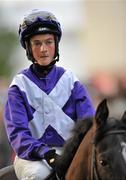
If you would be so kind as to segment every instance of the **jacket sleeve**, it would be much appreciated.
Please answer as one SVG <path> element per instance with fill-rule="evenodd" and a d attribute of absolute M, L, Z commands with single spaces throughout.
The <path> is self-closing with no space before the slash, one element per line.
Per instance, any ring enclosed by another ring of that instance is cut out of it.
<path fill-rule="evenodd" d="M 21 92 L 18 87 L 14 86 L 12 86 L 8 91 L 8 99 L 5 107 L 4 118 L 5 125 L 9 141 L 12 147 L 18 156 L 23 159 L 32 160 L 37 160 L 44 158 L 44 153 L 45 153 L 49 150 L 50 150 L 48 146 L 43 142 L 33 138 L 29 129 L 28 124 L 29 119 L 32 118 L 32 112 L 30 115 L 28 109 L 29 108 L 31 107 L 26 107 L 26 103 L 25 102 L 26 100 Z"/>
<path fill-rule="evenodd" d="M 95 114 L 95 110 L 90 96 L 87 90 L 86 86 L 84 86 L 84 85 L 79 82 L 81 81 L 76 81 L 74 84 L 73 92 L 73 96 L 75 104 L 76 114 L 77 118 L 76 116 L 77 119 L 81 119 L 89 117 L 93 117 Z"/>

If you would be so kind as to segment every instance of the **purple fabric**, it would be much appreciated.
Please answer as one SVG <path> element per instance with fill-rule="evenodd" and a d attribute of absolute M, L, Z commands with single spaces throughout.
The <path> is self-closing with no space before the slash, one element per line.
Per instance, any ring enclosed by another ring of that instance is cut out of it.
<path fill-rule="evenodd" d="M 7 103 L 5 107 L 5 124 L 9 140 L 14 150 L 20 158 L 31 160 L 35 160 L 43 158 L 45 152 L 47 152 L 51 147 L 52 146 L 63 146 L 64 142 L 64 139 L 57 133 L 55 129 L 50 126 L 48 126 L 43 136 L 39 139 L 37 139 L 33 138 L 29 128 L 28 127 L 28 122 L 32 120 L 35 109 L 29 105 L 25 93 L 21 91 L 18 87 L 14 86 L 13 86 L 9 88 L 8 93 L 8 99 Z M 71 119 L 75 120 L 83 118 L 87 116 L 93 116 L 95 112 L 95 111 L 92 105 L 90 98 L 86 89 L 79 81 L 75 81 L 74 87 L 71 92 L 71 95 L 69 99 L 63 108 L 64 113 L 66 113 Z M 21 72 L 37 85 L 38 87 L 48 94 L 49 94 L 54 87 L 65 71 L 63 68 L 54 66 L 53 68 L 46 77 L 47 78 L 40 79 L 33 73 L 31 67 Z M 64 89 L 65 91 L 65 86 Z"/>
<path fill-rule="evenodd" d="M 78 80 L 76 83 L 75 81 L 74 87 L 72 91 L 71 95 L 69 99 L 63 108 L 63 111 L 70 117 L 75 120 L 79 119 L 83 119 L 87 117 L 91 117 L 94 116 L 95 112 L 94 108 L 91 105 L 92 103 L 88 93 L 86 87 L 84 87 Z"/>
<path fill-rule="evenodd" d="M 48 145 L 53 147 L 54 146 L 63 146 L 64 142 L 64 140 L 57 132 L 50 124 L 46 129 L 46 130 L 43 136 L 41 137 L 43 138 L 40 138 L 41 141 L 46 143 L 47 141 L 48 143 Z"/>
<path fill-rule="evenodd" d="M 36 84 L 39 88 L 45 92 L 47 93 L 45 94 L 49 94 L 56 84 L 57 82 L 61 77 L 65 71 L 62 67 L 58 67 L 54 65 L 53 69 L 52 69 L 46 77 L 47 78 L 38 79 L 38 77 L 32 72 L 32 68 L 30 65 L 30 68 L 21 72 L 21 73 L 25 75 Z"/>

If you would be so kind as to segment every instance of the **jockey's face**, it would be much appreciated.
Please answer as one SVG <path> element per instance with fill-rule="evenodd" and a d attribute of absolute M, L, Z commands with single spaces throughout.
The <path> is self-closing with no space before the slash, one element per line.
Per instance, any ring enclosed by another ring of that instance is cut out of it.
<path fill-rule="evenodd" d="M 55 44 L 54 35 L 52 34 L 39 34 L 41 35 L 36 35 L 31 38 L 30 40 L 32 52 L 34 58 L 37 64 L 38 63 L 40 65 L 45 66 L 50 64 L 53 60 L 55 53 Z"/>

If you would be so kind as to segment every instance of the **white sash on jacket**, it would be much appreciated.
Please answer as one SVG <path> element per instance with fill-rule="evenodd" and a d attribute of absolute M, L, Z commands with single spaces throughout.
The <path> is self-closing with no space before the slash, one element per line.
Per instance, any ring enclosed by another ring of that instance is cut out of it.
<path fill-rule="evenodd" d="M 15 77 L 10 86 L 11 86 L 15 85 L 19 87 L 21 91 L 23 91 L 26 95 L 29 104 L 36 110 L 33 115 L 34 118 L 29 122 L 29 127 L 32 133 L 33 137 L 37 139 L 41 137 L 44 133 L 46 128 L 50 125 L 66 140 L 70 137 L 71 133 L 70 133 L 72 128 L 74 124 L 74 121 L 67 115 L 63 112 L 62 108 L 68 100 L 71 94 L 71 90 L 73 89 L 74 83 L 77 79 L 70 71 L 66 71 L 59 80 L 55 86 L 52 90 L 48 95 L 43 91 L 32 81 L 26 76 L 22 74 L 19 74 Z"/>

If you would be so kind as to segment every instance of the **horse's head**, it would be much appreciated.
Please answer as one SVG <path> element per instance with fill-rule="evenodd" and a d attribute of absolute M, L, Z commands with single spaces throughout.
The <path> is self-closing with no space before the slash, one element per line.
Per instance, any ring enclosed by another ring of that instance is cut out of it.
<path fill-rule="evenodd" d="M 94 175 L 96 180 L 125 180 L 126 178 L 126 113 L 125 111 L 121 119 L 112 118 L 108 117 L 109 115 L 109 111 L 106 100 L 103 100 L 98 106 L 94 120 L 95 131 L 95 135 L 93 138 L 93 148 L 92 161 L 93 177 Z"/>
<path fill-rule="evenodd" d="M 79 148 L 78 145 L 72 160 L 69 165 L 67 171 L 65 178 L 67 180 L 77 180 L 75 179 L 82 180 L 125 180 L 126 178 L 126 122 L 126 111 L 123 115 L 121 119 L 111 118 L 109 116 L 109 110 L 106 99 L 104 100 L 97 106 L 95 117 L 91 118 L 90 124 L 88 119 L 86 119 L 76 126 L 77 128 L 73 137 L 70 142 L 69 146 L 66 146 L 65 152 L 62 161 L 64 163 L 64 156 L 67 160 L 69 156 L 70 157 L 76 144 L 79 144 Z M 80 143 L 77 143 L 80 138 L 80 133 L 82 140 Z"/>

